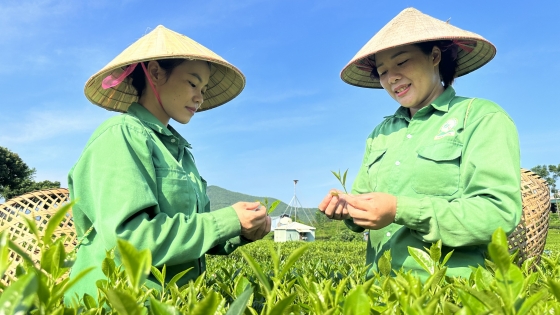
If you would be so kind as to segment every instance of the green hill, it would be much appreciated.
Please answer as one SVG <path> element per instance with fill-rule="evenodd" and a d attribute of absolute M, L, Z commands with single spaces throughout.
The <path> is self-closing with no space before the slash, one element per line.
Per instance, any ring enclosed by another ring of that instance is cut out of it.
<path fill-rule="evenodd" d="M 265 197 L 253 196 L 236 192 L 233 192 L 217 186 L 207 186 L 207 193 L 209 197 L 212 211 L 232 205 L 240 201 L 259 201 L 264 202 L 264 198 L 268 198 L 269 205 L 278 199 L 271 197 Z M 317 208 L 302 208 L 297 214 L 297 220 L 304 223 L 310 223 L 308 219 L 314 220 Z M 289 205 L 281 201 L 280 202 L 274 211 L 270 216 L 278 216 L 282 214 L 287 210 L 288 206 Z"/>

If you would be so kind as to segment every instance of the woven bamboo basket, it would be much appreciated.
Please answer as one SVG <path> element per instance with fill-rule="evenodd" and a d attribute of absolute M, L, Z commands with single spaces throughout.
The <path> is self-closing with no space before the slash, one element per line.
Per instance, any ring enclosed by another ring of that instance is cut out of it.
<path fill-rule="evenodd" d="M 41 237 L 50 217 L 63 205 L 69 202 L 69 193 L 67 189 L 63 188 L 55 189 L 42 190 L 29 193 L 11 199 L 0 205 L 0 232 L 6 231 L 10 234 L 10 239 L 28 253 L 35 262 L 39 262 L 41 255 L 41 250 L 35 236 L 28 228 L 23 217 L 34 218 Z M 64 245 L 67 252 L 71 252 L 76 245 L 77 239 L 71 212 L 68 212 L 54 233 L 53 237 L 61 237 L 65 238 Z M 15 277 L 16 266 L 22 263 L 22 258 L 11 250 L 9 256 L 12 262 L 1 281 L 3 285 L 8 285 Z"/>
<path fill-rule="evenodd" d="M 534 266 L 540 262 L 540 257 L 544 250 L 548 231 L 550 210 L 550 192 L 546 181 L 536 174 L 526 169 L 521 169 L 521 186 L 523 210 L 521 221 L 508 238 L 509 246 L 511 252 L 519 250 L 517 261 L 519 266 L 526 260 L 535 256 Z"/>

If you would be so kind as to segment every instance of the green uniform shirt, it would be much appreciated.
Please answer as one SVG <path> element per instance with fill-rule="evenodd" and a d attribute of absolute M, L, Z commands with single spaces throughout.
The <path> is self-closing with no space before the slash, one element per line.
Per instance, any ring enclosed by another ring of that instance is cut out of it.
<path fill-rule="evenodd" d="M 85 292 L 97 298 L 96 280 L 106 278 L 101 269 L 101 264 L 106 255 L 106 251 L 115 247 L 117 238 L 129 241 L 138 249 L 149 249 L 152 254 L 152 264 L 157 267 L 167 266 L 167 281 L 180 272 L 193 267 L 177 284 L 182 285 L 201 274 L 205 269 L 204 254 L 227 254 L 247 242 L 240 237 L 241 227 L 235 210 L 230 206 L 210 213 L 210 204 L 206 192 L 206 183 L 198 172 L 188 142 L 170 126 L 165 126 L 140 104 L 133 103 L 126 114 L 113 117 L 104 122 L 92 135 L 77 163 L 70 171 L 68 180 L 71 199 L 78 200 L 72 210 L 79 239 L 93 225 L 94 229 L 80 247 L 70 277 L 91 266 L 97 267 L 74 286 L 66 297 L 79 293 L 80 299 Z M 147 284 L 151 287 L 158 287 L 157 281 L 151 275 Z"/>
<path fill-rule="evenodd" d="M 416 271 L 422 279 L 428 275 L 410 256 L 407 247 L 424 248 L 441 239 L 444 246 L 443 255 L 455 250 L 448 262 L 448 275 L 469 277 L 471 266 L 483 265 L 487 246 L 495 229 L 501 227 L 509 234 L 521 219 L 522 207 L 520 187 L 520 157 L 518 135 L 514 123 L 501 107 L 488 100 L 457 97 L 453 88 L 449 86 L 433 103 L 421 109 L 411 119 L 407 108 L 401 107 L 377 126 L 367 140 L 363 162 L 352 188 L 353 193 L 385 192 L 397 197 L 397 209 L 394 223 L 380 230 L 370 230 L 366 263 L 377 271 L 377 261 L 386 250 L 391 249 L 392 259 L 392 268 Z M 364 231 L 350 220 L 345 221 L 349 228 L 357 232 Z"/>

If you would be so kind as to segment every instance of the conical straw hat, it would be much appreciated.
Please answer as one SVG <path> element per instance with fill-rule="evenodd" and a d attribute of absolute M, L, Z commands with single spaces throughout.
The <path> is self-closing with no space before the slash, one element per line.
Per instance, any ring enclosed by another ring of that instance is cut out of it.
<path fill-rule="evenodd" d="M 111 74 L 116 78 L 123 73 L 127 66 L 134 63 L 160 59 L 177 58 L 183 58 L 193 60 L 204 60 L 212 63 L 212 69 L 209 82 L 200 111 L 207 110 L 221 105 L 235 98 L 243 89 L 245 85 L 245 77 L 237 68 L 212 51 L 189 38 L 159 25 L 154 30 L 142 37 L 127 48 L 102 69 L 91 77 L 85 84 L 85 94 L 88 100 L 95 104 L 112 111 L 126 112 L 131 103 L 138 100 L 136 89 L 132 86 L 130 77 L 125 78 L 123 82 L 113 87 L 106 89 L 102 89 L 102 80 Z"/>
<path fill-rule="evenodd" d="M 456 40 L 471 42 L 469 52 L 459 47 L 457 55 L 457 63 L 456 76 L 458 77 L 474 71 L 489 62 L 496 54 L 495 46 L 479 35 L 456 27 L 427 15 L 413 8 L 407 8 L 401 12 L 368 41 L 344 68 L 341 72 L 341 79 L 345 82 L 356 86 L 372 88 L 382 88 L 378 79 L 370 77 L 370 72 L 357 68 L 365 59 L 381 51 L 404 45 L 437 40 Z"/>

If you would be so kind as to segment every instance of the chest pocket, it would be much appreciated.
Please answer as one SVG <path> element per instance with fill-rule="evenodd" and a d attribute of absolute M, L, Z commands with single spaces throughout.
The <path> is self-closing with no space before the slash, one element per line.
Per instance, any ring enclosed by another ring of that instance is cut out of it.
<path fill-rule="evenodd" d="M 183 213 L 188 217 L 197 211 L 197 189 L 192 185 L 196 185 L 186 173 L 180 170 L 166 169 L 156 169 L 156 175 L 158 190 L 158 201 L 161 211 L 171 216 L 173 216 L 178 213 Z"/>
<path fill-rule="evenodd" d="M 414 173 L 412 179 L 412 187 L 414 191 L 420 194 L 439 196 L 450 196 L 458 191 L 460 176 L 460 161 L 462 149 L 462 145 L 458 143 L 443 143 L 422 147 L 417 150 L 417 158 L 415 162 Z"/>
<path fill-rule="evenodd" d="M 380 169 L 381 162 L 385 153 L 386 153 L 386 149 L 382 149 L 380 150 L 372 150 L 370 153 L 366 162 L 367 168 L 367 172 L 368 174 L 370 187 L 373 192 L 377 187 L 379 169 Z"/>

